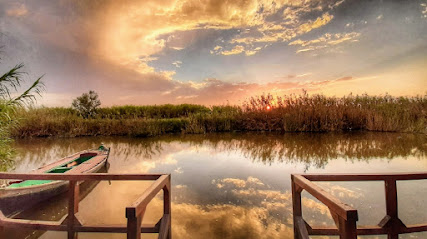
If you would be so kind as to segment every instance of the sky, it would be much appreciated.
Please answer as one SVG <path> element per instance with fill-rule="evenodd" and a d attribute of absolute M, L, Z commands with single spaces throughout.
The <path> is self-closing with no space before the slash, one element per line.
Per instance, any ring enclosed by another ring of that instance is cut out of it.
<path fill-rule="evenodd" d="M 350 94 L 390 95 L 402 96 L 423 95 L 427 93 L 427 0 L 255 0 L 57 0 L 0 0 L 0 41 L 1 51 L 0 73 L 21 62 L 25 64 L 28 82 L 42 76 L 47 89 L 37 104 L 49 106 L 70 106 L 72 99 L 90 90 L 97 91 L 104 106 L 134 104 L 134 105 L 195 103 L 209 105 L 240 104 L 252 96 L 270 93 L 276 95 L 300 94 L 304 88 L 311 94 L 322 94 L 339 97 Z"/>

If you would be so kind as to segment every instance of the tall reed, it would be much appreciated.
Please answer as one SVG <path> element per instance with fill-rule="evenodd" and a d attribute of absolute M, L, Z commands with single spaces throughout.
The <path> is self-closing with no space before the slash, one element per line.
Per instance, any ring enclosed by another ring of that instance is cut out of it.
<path fill-rule="evenodd" d="M 370 131 L 405 132 L 416 132 L 427 133 L 427 96 L 404 97 L 356 95 L 350 95 L 343 97 L 329 97 L 322 95 L 309 95 L 305 92 L 300 95 L 290 95 L 282 97 L 274 97 L 270 95 L 263 95 L 250 98 L 242 106 L 214 106 L 210 107 L 195 105 L 119 106 L 98 109 L 95 117 L 88 119 L 81 118 L 72 108 L 32 108 L 19 111 L 18 116 L 22 119 L 20 125 L 11 130 L 14 137 L 36 137 L 57 136 L 68 137 L 102 135 L 156 136 L 167 133 L 180 133 L 191 134 L 215 132 L 246 131 L 316 132 L 345 131 L 363 130 Z"/>

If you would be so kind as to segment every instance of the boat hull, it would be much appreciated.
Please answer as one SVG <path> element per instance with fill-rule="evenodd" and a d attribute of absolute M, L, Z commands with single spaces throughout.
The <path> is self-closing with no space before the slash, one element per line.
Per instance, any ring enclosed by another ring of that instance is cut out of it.
<path fill-rule="evenodd" d="M 0 209 L 4 215 L 8 216 L 12 216 L 18 213 L 30 208 L 36 204 L 63 193 L 69 190 L 68 189 L 69 181 L 53 181 L 51 182 L 35 186 L 20 188 L 11 188 L 13 189 L 4 188 L 0 189 Z M 99 162 L 91 168 L 82 173 L 96 173 L 102 169 L 106 167 L 108 156 L 107 154 L 104 159 Z M 80 181 L 79 184 L 83 183 L 83 181 Z"/>

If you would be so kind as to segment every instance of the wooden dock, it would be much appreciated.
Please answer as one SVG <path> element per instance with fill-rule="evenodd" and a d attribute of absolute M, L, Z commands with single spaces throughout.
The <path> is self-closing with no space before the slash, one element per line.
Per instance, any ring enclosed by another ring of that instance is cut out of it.
<path fill-rule="evenodd" d="M 24 174 L 0 173 L 0 179 L 31 180 L 58 180 L 69 181 L 68 200 L 68 215 L 57 222 L 28 220 L 8 218 L 0 211 L 0 238 L 4 238 L 3 234 L 3 228 L 14 228 L 19 229 L 23 228 L 35 230 L 54 231 L 66 231 L 68 234 L 68 239 L 73 239 L 77 238 L 77 232 L 127 233 L 127 239 L 141 239 L 141 233 L 158 233 L 160 239 L 171 239 L 171 179 L 170 174 L 109 174 L 105 173 L 85 174 Z M 123 210 L 127 220 L 127 225 L 97 225 L 85 224 L 79 218 L 79 182 L 84 181 L 132 181 L 149 180 L 155 181 L 150 187 L 143 191 L 139 198 Z M 164 206 L 163 215 L 156 224 L 148 225 L 142 223 L 145 211 L 148 204 L 162 189 L 164 198 L 163 202 Z"/>
<path fill-rule="evenodd" d="M 356 239 L 358 235 L 387 235 L 389 239 L 398 239 L 400 234 L 427 231 L 427 223 L 414 225 L 406 225 L 398 218 L 398 205 L 396 181 L 403 180 L 423 180 L 427 179 L 427 172 L 423 173 L 408 173 L 386 174 L 343 174 L 331 175 L 317 174 L 291 175 L 292 183 L 292 192 L 293 212 L 294 234 L 294 239 L 308 239 L 310 235 L 337 235 L 342 239 Z M 312 181 L 383 181 L 385 185 L 386 214 L 382 220 L 376 226 L 357 226 L 358 216 L 358 211 L 352 207 L 342 202 L 314 183 Z M 337 227 L 310 226 L 304 219 L 302 215 L 301 192 L 305 190 L 321 202 L 328 207 Z M 420 210 L 426 210 L 426 208 L 420 208 Z"/>

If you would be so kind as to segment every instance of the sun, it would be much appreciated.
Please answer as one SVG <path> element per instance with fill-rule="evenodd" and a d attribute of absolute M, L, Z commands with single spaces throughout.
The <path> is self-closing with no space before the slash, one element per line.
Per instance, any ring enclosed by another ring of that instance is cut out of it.
<path fill-rule="evenodd" d="M 271 110 L 271 106 L 269 105 L 267 105 L 266 108 L 266 110 Z"/>

